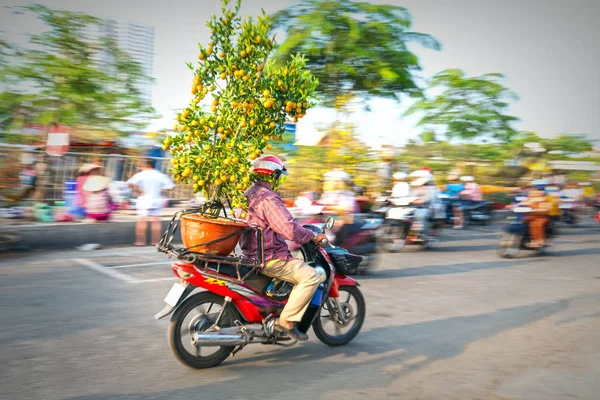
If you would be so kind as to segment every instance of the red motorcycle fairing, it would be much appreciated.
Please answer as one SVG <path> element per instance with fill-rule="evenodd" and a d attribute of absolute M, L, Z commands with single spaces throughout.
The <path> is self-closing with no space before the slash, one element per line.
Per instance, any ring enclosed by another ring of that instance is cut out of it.
<path fill-rule="evenodd" d="M 174 262 L 171 267 L 175 275 L 195 286 L 202 288 L 223 297 L 227 296 L 231 298 L 233 303 L 246 321 L 250 323 L 259 323 L 274 310 L 278 308 L 282 308 L 286 302 L 277 302 L 261 295 L 246 285 L 232 282 L 226 280 L 202 275 L 193 264 Z M 219 275 L 225 278 L 230 278 L 229 276 L 215 273 L 215 275 Z"/>
<path fill-rule="evenodd" d="M 334 276 L 333 282 L 330 288 L 328 296 L 332 298 L 336 298 L 339 297 L 338 286 L 359 286 L 358 282 L 354 279 L 348 276 L 337 273 L 335 269 L 334 264 L 329 255 L 322 247 L 319 247 L 318 250 L 325 260 L 329 265 L 332 271 L 335 275 Z"/>
<path fill-rule="evenodd" d="M 231 298 L 233 303 L 241 314 L 245 321 L 249 323 L 261 323 L 269 314 L 273 314 L 278 309 L 283 308 L 287 301 L 278 302 L 263 296 L 245 284 L 237 283 L 229 281 L 230 277 L 225 275 L 214 272 L 215 275 L 220 276 L 226 279 L 220 279 L 216 277 L 205 276 L 192 264 L 186 263 L 174 262 L 171 267 L 175 275 L 190 284 L 204 289 L 223 297 L 227 296 Z M 331 260 L 325 250 L 319 247 L 319 251 L 324 258 L 329 264 L 332 271 L 335 275 L 329 291 L 329 297 L 335 298 L 339 296 L 338 286 L 359 286 L 358 282 L 350 277 L 336 273 Z"/>

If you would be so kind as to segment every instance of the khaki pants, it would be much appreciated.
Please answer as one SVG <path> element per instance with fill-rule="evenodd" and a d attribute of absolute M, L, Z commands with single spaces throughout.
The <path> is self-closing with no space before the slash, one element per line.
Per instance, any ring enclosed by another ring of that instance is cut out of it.
<path fill-rule="evenodd" d="M 321 276 L 316 273 L 315 269 L 309 266 L 299 259 L 293 259 L 291 260 L 273 260 L 268 263 L 266 267 L 262 270 L 262 274 L 288 282 L 294 285 L 287 302 L 280 316 L 283 321 L 300 322 L 307 308 L 309 303 L 319 284 L 325 280 L 325 276 Z"/>

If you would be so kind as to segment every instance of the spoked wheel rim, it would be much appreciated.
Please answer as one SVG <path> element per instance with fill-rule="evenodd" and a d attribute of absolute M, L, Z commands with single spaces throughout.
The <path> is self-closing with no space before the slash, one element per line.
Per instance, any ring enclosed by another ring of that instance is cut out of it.
<path fill-rule="evenodd" d="M 516 257 L 520 250 L 520 236 L 513 234 L 506 235 L 501 236 L 499 245 L 501 256 L 509 258 Z"/>
<path fill-rule="evenodd" d="M 434 234 L 436 235 L 430 235 L 427 237 L 427 241 L 425 242 L 424 247 L 426 249 L 432 249 L 438 247 L 440 243 L 440 239 L 439 234 Z"/>
<path fill-rule="evenodd" d="M 406 236 L 404 230 L 402 226 L 389 226 L 384 229 L 384 234 L 381 240 L 383 249 L 387 252 L 398 252 L 402 250 L 406 244 Z"/>
<path fill-rule="evenodd" d="M 337 307 L 334 299 L 329 298 L 322 308 L 319 316 L 322 329 L 325 336 L 331 339 L 340 339 L 354 334 L 355 329 L 360 329 L 363 316 L 360 315 L 360 308 L 359 301 L 352 292 L 340 288 L 339 304 L 345 317 L 345 321 L 339 318 L 336 311 Z"/>
<path fill-rule="evenodd" d="M 183 317 L 182 323 L 179 328 L 179 339 L 183 349 L 190 355 L 199 358 L 212 356 L 220 350 L 220 346 L 194 346 L 191 341 L 191 335 L 196 332 L 204 332 L 211 328 L 216 321 L 222 306 L 212 301 L 208 301 L 191 308 Z M 221 326 L 230 321 L 224 321 L 224 315 L 219 324 Z"/>

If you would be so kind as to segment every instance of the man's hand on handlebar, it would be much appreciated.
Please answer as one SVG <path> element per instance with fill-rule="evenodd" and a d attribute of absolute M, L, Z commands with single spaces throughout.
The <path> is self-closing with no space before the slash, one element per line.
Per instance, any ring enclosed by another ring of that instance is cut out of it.
<path fill-rule="evenodd" d="M 319 244 L 323 244 L 327 243 L 327 236 L 323 233 L 319 233 L 312 239 L 315 243 Z"/>

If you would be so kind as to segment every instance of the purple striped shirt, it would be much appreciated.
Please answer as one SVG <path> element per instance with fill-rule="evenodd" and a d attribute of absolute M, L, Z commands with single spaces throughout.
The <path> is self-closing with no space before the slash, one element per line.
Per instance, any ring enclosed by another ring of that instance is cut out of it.
<path fill-rule="evenodd" d="M 303 227 L 295 221 L 281 199 L 270 187 L 267 183 L 257 182 L 245 192 L 249 205 L 246 220 L 249 224 L 263 229 L 265 262 L 272 260 L 287 260 L 292 259 L 286 240 L 294 241 L 300 245 L 309 242 L 314 236 L 313 232 Z M 249 258 L 258 259 L 258 249 L 256 231 L 243 232 L 240 238 L 240 246 L 244 255 Z"/>

